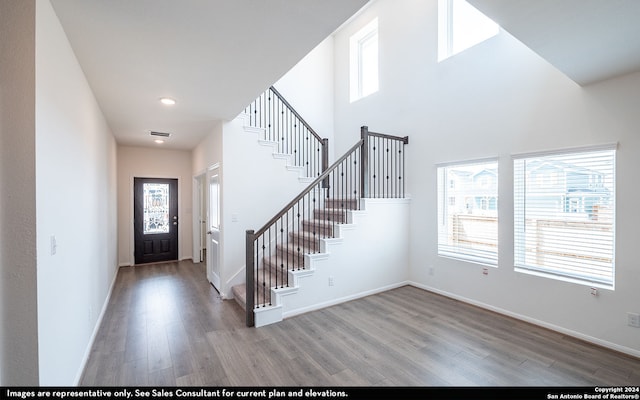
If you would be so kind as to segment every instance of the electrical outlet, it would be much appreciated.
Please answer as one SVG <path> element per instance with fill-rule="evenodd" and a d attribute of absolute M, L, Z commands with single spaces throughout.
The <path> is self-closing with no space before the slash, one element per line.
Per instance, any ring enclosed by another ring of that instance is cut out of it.
<path fill-rule="evenodd" d="M 628 325 L 632 327 L 639 327 L 640 329 L 640 314 L 636 313 L 629 312 L 627 313 L 628 321 Z"/>
<path fill-rule="evenodd" d="M 482 271 L 483 275 L 488 275 L 489 271 L 490 270 L 486 267 L 484 267 Z"/>
<path fill-rule="evenodd" d="M 591 295 L 596 296 L 598 296 L 598 292 L 597 288 L 593 287 L 591 289 Z"/>
<path fill-rule="evenodd" d="M 333 276 L 330 276 L 328 279 L 328 284 L 329 286 L 333 286 L 334 284 L 334 280 Z"/>

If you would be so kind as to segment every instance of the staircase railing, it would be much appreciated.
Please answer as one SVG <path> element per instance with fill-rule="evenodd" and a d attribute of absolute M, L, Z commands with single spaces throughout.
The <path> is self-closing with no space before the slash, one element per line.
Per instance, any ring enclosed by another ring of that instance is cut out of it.
<path fill-rule="evenodd" d="M 245 113 L 249 115 L 251 126 L 261 128 L 265 130 L 264 140 L 278 143 L 277 152 L 284 154 L 289 154 L 294 165 L 303 167 L 307 177 L 317 177 L 325 170 L 328 164 L 328 140 L 319 136 L 310 126 L 272 85 L 245 108 Z"/>
<path fill-rule="evenodd" d="M 405 196 L 404 172 L 405 166 L 404 147 L 408 142 L 408 137 L 399 137 L 370 131 L 365 125 L 361 129 L 361 138 L 355 145 L 317 177 L 314 181 L 257 231 L 246 230 L 246 326 L 254 326 L 254 310 L 272 305 L 271 288 L 289 287 L 289 271 L 306 269 L 304 255 L 320 252 L 320 238 L 333 237 L 337 224 L 346 222 L 347 209 L 360 209 L 360 198 L 401 198 Z"/>

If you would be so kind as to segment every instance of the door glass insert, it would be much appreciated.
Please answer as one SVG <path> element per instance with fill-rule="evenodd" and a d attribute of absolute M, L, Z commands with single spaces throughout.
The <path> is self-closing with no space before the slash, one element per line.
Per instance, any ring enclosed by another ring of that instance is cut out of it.
<path fill-rule="evenodd" d="M 169 184 L 149 183 L 143 183 L 144 203 L 144 234 L 152 234 L 169 233 Z"/>
<path fill-rule="evenodd" d="M 219 187 L 218 174 L 210 177 L 210 227 L 218 229 L 220 224 L 219 223 Z"/>

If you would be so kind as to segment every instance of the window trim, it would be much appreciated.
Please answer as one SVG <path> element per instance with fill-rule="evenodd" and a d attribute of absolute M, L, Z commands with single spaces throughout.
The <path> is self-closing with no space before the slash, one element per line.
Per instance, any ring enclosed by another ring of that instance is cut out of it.
<path fill-rule="evenodd" d="M 455 55 L 463 52 L 491 38 L 496 36 L 501 32 L 501 28 L 499 24 L 478 10 L 466 0 L 462 0 L 490 21 L 496 26 L 496 32 L 489 36 L 476 41 L 472 44 L 457 50 L 454 48 L 455 44 L 454 39 L 455 34 L 454 25 L 454 0 L 438 0 L 438 34 L 437 61 L 441 62 Z"/>
<path fill-rule="evenodd" d="M 514 154 L 512 155 L 513 177 L 513 196 L 514 224 L 513 239 L 514 271 L 556 280 L 605 289 L 615 290 L 616 236 L 616 208 L 617 203 L 616 188 L 616 165 L 618 142 L 596 145 L 566 148 Z M 612 189 L 613 197 L 613 209 L 611 213 L 612 248 L 611 253 L 611 282 L 600 281 L 581 277 L 577 274 L 572 275 L 534 266 L 525 265 L 524 254 L 526 246 L 524 241 L 519 240 L 524 237 L 524 223 L 523 219 L 526 205 L 522 205 L 518 202 L 523 198 L 525 181 L 517 175 L 516 161 L 532 158 L 538 158 L 557 155 L 567 155 L 594 152 L 599 151 L 613 151 L 612 162 L 613 185 Z"/>
<path fill-rule="evenodd" d="M 350 59 L 350 101 L 351 103 L 375 93 L 379 90 L 379 57 L 378 57 L 376 69 L 376 85 L 375 90 L 363 95 L 364 84 L 363 80 L 365 67 L 362 56 L 363 54 L 362 50 L 365 44 L 374 39 L 377 50 L 379 52 L 379 31 L 378 18 L 377 16 L 350 37 L 349 47 Z"/>
<path fill-rule="evenodd" d="M 499 236 L 498 232 L 499 224 L 498 214 L 499 200 L 499 157 L 484 158 L 440 163 L 435 165 L 436 169 L 437 223 L 437 255 L 440 257 L 493 267 L 498 267 L 499 257 Z M 451 180 L 441 174 L 440 169 L 455 166 L 468 166 L 484 164 L 495 163 L 497 172 L 495 196 L 497 202 L 496 215 L 496 241 L 497 247 L 495 253 L 495 258 L 485 257 L 462 252 L 452 251 L 445 245 L 441 245 L 441 228 L 447 225 L 440 219 L 446 217 L 447 213 L 441 209 L 443 207 L 448 208 L 449 204 L 450 190 Z"/>

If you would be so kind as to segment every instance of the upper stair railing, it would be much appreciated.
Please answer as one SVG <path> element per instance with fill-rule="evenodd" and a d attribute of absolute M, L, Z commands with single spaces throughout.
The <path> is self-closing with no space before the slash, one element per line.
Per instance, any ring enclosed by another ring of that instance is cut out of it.
<path fill-rule="evenodd" d="M 404 148 L 408 141 L 408 137 L 400 137 L 368 131 L 365 125 L 361 129 L 361 139 L 349 150 L 316 178 L 311 184 L 257 231 L 246 230 L 246 326 L 254 326 L 254 310 L 272 305 L 271 288 L 289 287 L 289 271 L 306 269 L 304 254 L 320 253 L 320 238 L 334 237 L 336 225 L 347 222 L 347 210 L 360 209 L 360 198 L 403 198 L 405 194 L 404 174 L 405 170 Z"/>
<path fill-rule="evenodd" d="M 328 140 L 319 136 L 310 126 L 273 86 L 261 94 L 245 109 L 245 113 L 249 115 L 251 126 L 264 129 L 265 133 L 264 140 L 277 142 L 277 152 L 291 156 L 292 162 L 295 166 L 303 167 L 307 177 L 317 177 L 325 170 L 328 164 Z"/>

